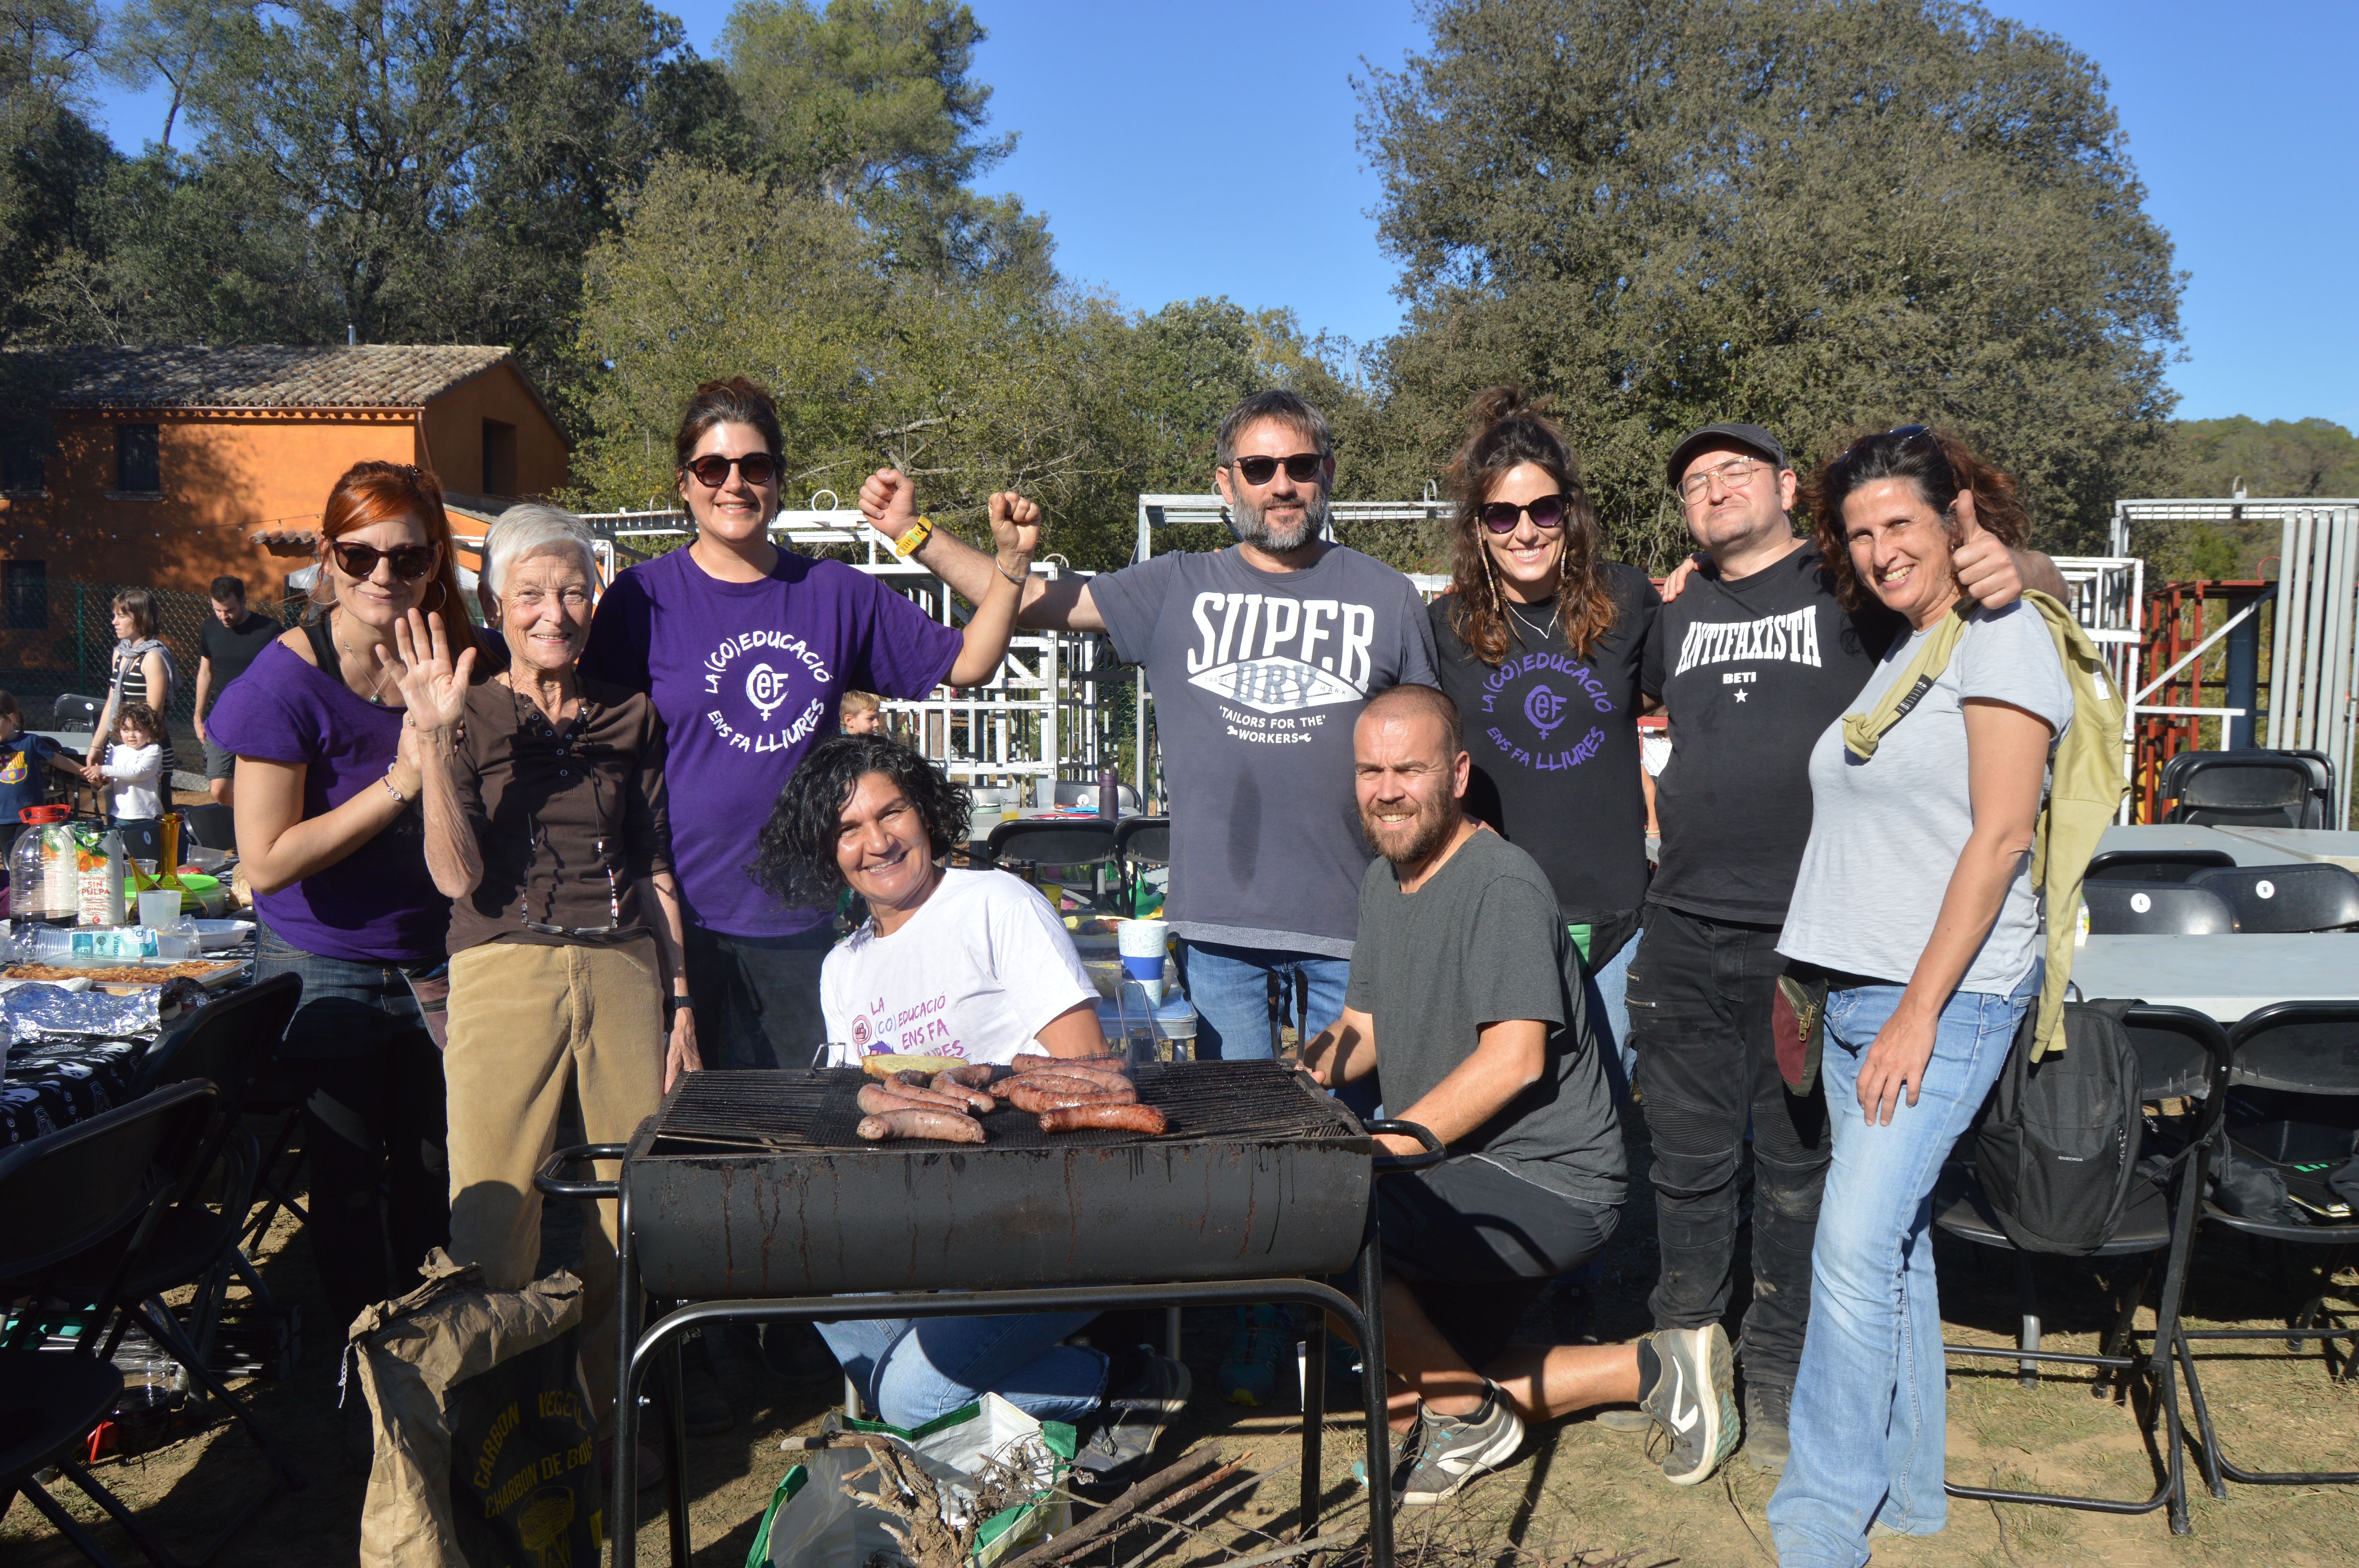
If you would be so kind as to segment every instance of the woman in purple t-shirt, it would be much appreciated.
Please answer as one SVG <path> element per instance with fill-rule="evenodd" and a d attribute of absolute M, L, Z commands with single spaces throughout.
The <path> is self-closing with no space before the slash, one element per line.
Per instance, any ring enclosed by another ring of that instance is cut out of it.
<path fill-rule="evenodd" d="M 833 937 L 832 907 L 790 908 L 755 884 L 746 872 L 772 806 L 808 750 L 836 732 L 839 701 L 849 688 L 917 699 L 940 685 L 973 686 L 989 678 L 1005 656 L 1020 588 L 1038 538 L 1038 507 L 1009 492 L 989 499 L 1000 573 L 963 631 L 941 624 L 880 580 L 839 562 L 805 557 L 773 546 L 767 531 L 779 508 L 783 436 L 772 399 L 742 376 L 701 385 L 688 405 L 676 438 L 679 492 L 697 530 L 691 545 L 622 572 L 597 608 L 582 675 L 650 694 L 669 732 L 668 787 L 677 806 L 671 824 L 675 866 L 688 914 L 686 970 L 708 1068 L 805 1065 L 823 1041 L 818 976 Z M 913 549 L 928 527 L 922 524 L 904 540 Z"/>
<path fill-rule="evenodd" d="M 418 769 L 397 755 L 405 717 L 393 628 L 409 610 L 445 611 L 453 646 L 474 646 L 452 564 L 450 524 L 437 479 L 409 465 L 363 461 L 340 477 L 322 512 L 317 607 L 305 624 L 272 643 L 222 696 L 207 725 L 216 742 L 237 756 L 234 799 L 242 871 L 253 889 L 259 927 L 256 975 L 299 974 L 304 992 L 279 1054 L 308 1083 L 306 1143 L 312 1168 L 309 1228 L 334 1325 L 416 1283 L 407 1271 L 448 1238 L 448 1199 L 440 1173 L 444 1090 L 439 1047 L 450 903 L 434 887 L 424 860 Z"/>

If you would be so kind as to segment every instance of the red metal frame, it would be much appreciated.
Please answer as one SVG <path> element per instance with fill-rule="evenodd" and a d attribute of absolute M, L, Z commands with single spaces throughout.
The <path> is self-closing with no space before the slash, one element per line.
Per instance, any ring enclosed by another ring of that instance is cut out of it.
<path fill-rule="evenodd" d="M 2188 654 L 2212 629 L 2202 607 L 2212 600 L 2237 606 L 2265 592 L 2270 584 L 2265 579 L 2195 579 L 2164 584 L 2148 595 L 2140 670 L 2149 672 L 2163 671 Z M 2158 822 L 2166 809 L 2159 795 L 2159 777 L 2169 758 L 2200 748 L 2199 717 L 2183 714 L 2141 714 L 2136 724 L 2133 785 L 2137 821 Z M 2205 700 L 2204 666 L 2224 656 L 2224 646 L 2217 646 L 2151 692 L 2145 700 L 2162 707 L 2218 706 Z M 2208 683 L 2218 692 L 2223 684 L 2216 680 Z"/>

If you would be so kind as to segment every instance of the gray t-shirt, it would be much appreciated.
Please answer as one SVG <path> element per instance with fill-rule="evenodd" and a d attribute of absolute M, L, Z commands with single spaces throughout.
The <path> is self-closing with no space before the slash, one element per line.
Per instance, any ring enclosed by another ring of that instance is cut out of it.
<path fill-rule="evenodd" d="M 2039 612 L 2019 600 L 1999 611 L 1975 611 L 1942 674 L 1914 708 L 1884 734 L 1873 757 L 1863 762 L 1845 750 L 1840 718 L 1820 735 L 1809 766 L 1816 814 L 1777 950 L 1789 957 L 1829 968 L 1904 984 L 1909 979 L 1932 932 L 1949 881 L 1973 827 L 1962 700 L 1985 697 L 2026 709 L 2051 725 L 2050 751 L 2072 718 L 2072 692 Z M 2038 953 L 2038 914 L 2026 854 L 1993 927 L 1959 986 L 1963 991 L 2006 995 L 2028 974 Z M 1866 712 L 1914 658 L 1925 634 L 1919 632 L 1890 649 L 1847 712 Z"/>
<path fill-rule="evenodd" d="M 1542 1020 L 1551 1024 L 1542 1077 L 1475 1133 L 1451 1145 L 1452 1153 L 1477 1155 L 1549 1192 L 1596 1203 L 1621 1204 L 1625 1194 L 1626 1164 L 1618 1122 L 1582 1000 L 1578 956 L 1570 942 L 1551 882 L 1527 852 L 1486 828 L 1472 835 L 1415 894 L 1403 894 L 1391 863 L 1380 860 L 1367 869 L 1361 889 L 1358 941 L 1345 1004 L 1374 1018 L 1379 1071 L 1388 1112 L 1402 1114 L 1474 1053 L 1484 1025 L 1509 1020 Z"/>
<path fill-rule="evenodd" d="M 1351 957 L 1355 894 L 1371 856 L 1358 830 L 1351 730 L 1366 698 L 1398 683 L 1435 684 L 1434 645 L 1424 606 L 1408 578 L 1374 558 L 1338 546 L 1306 570 L 1272 574 L 1246 566 L 1237 549 L 1164 556 L 1091 580 L 1088 588 L 1122 661 L 1147 665 L 1172 806 L 1172 871 L 1165 914 L 1179 935 L 1200 941 Z"/>

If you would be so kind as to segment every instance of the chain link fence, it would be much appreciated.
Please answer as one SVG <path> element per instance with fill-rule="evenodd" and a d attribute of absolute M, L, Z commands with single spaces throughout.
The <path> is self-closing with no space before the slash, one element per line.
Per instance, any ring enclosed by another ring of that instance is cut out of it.
<path fill-rule="evenodd" d="M 0 600 L 0 684 L 19 700 L 29 730 L 84 729 L 80 720 L 61 725 L 55 715 L 60 697 L 85 697 L 103 702 L 109 689 L 115 637 L 111 618 L 114 595 L 128 585 L 11 579 Z M 170 649 L 179 676 L 164 711 L 183 780 L 193 774 L 201 790 L 204 753 L 194 730 L 194 688 L 202 626 L 212 615 L 210 599 L 202 592 L 150 589 L 158 608 L 158 636 Z M 248 608 L 291 626 L 304 600 L 255 600 Z"/>

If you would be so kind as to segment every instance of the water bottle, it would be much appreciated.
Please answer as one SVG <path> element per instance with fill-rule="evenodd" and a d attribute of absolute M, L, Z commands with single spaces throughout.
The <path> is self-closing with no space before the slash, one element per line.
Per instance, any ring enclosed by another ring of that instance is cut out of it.
<path fill-rule="evenodd" d="M 1112 769 L 1101 769 L 1097 776 L 1097 816 L 1104 820 L 1114 820 L 1118 815 L 1119 787 L 1115 774 Z"/>

